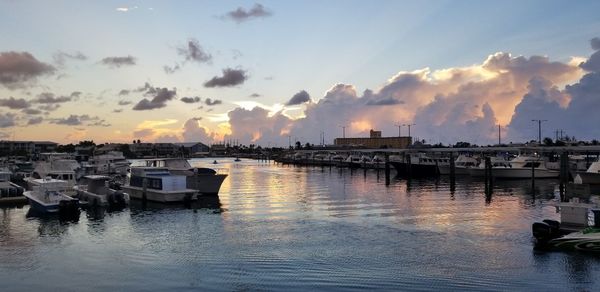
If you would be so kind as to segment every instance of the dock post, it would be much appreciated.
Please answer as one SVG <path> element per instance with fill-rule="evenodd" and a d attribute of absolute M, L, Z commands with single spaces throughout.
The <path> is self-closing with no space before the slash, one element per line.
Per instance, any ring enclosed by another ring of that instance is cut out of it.
<path fill-rule="evenodd" d="M 411 156 L 412 155 L 408 154 L 405 156 L 406 160 L 407 173 L 409 178 L 412 178 L 412 161 Z"/>
<path fill-rule="evenodd" d="M 566 152 L 562 152 L 560 158 L 560 177 L 559 188 L 561 201 L 564 201 L 565 197 L 565 191 L 569 176 L 569 166 L 568 155 Z"/>
<path fill-rule="evenodd" d="M 492 166 L 491 159 L 489 156 L 485 158 L 485 168 L 484 172 L 485 186 L 486 202 L 490 202 L 491 200 L 491 196 L 493 192 L 493 185 L 492 170 Z"/>
<path fill-rule="evenodd" d="M 535 163 L 533 163 L 535 162 L 531 163 L 531 182 L 532 192 L 534 196 L 535 194 Z M 541 164 L 541 159 L 540 162 Z"/>
<path fill-rule="evenodd" d="M 385 155 L 385 182 L 386 186 L 389 186 L 390 182 L 390 168 L 389 155 L 387 152 Z"/>
<path fill-rule="evenodd" d="M 450 152 L 450 162 L 449 160 L 450 166 L 450 189 L 452 193 L 455 191 L 455 165 L 454 156 L 453 152 Z"/>

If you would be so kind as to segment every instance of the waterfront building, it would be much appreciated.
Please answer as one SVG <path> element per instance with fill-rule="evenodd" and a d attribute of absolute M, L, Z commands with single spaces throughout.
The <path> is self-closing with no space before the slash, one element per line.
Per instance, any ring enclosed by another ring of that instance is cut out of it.
<path fill-rule="evenodd" d="M 210 151 L 210 147 L 200 142 L 186 142 L 182 143 L 174 143 L 174 144 L 177 148 L 185 150 L 185 153 L 192 156 L 196 156 L 207 155 Z"/>
<path fill-rule="evenodd" d="M 57 150 L 58 143 L 47 141 L 10 141 L 4 140 L 0 142 L 0 153 L 4 155 L 30 155 L 45 152 L 53 152 Z"/>
<path fill-rule="evenodd" d="M 370 130 L 370 137 L 347 138 L 338 138 L 334 139 L 334 144 L 337 146 L 359 147 L 372 148 L 406 148 L 412 144 L 412 137 L 405 136 L 403 137 L 382 137 L 381 131 Z"/>

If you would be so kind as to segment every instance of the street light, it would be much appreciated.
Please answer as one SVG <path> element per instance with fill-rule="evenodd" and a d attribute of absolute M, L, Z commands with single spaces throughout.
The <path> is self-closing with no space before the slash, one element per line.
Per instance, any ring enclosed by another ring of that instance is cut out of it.
<path fill-rule="evenodd" d="M 417 125 L 413 123 L 414 124 L 404 124 L 401 126 L 407 126 L 408 128 L 408 136 L 411 137 L 411 126 Z"/>
<path fill-rule="evenodd" d="M 394 125 L 397 126 L 399 129 L 399 137 L 401 137 L 401 127 L 404 125 L 399 123 Z"/>
<path fill-rule="evenodd" d="M 340 126 L 343 130 L 343 138 L 345 138 L 345 133 L 346 125 L 340 125 L 339 128 Z"/>
<path fill-rule="evenodd" d="M 541 123 L 544 122 L 548 121 L 549 120 L 533 119 L 530 121 L 534 122 L 538 122 L 538 141 L 541 146 Z"/>

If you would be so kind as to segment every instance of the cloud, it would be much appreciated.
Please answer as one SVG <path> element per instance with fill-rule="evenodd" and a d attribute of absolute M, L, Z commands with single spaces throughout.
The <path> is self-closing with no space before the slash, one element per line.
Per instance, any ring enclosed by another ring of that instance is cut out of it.
<path fill-rule="evenodd" d="M 183 141 L 190 142 L 195 142 L 200 141 L 198 142 L 208 143 L 213 141 L 213 136 L 210 135 L 207 129 L 204 128 L 199 125 L 199 121 L 202 120 L 197 118 L 193 118 L 186 121 L 183 127 L 182 138 L 183 136 Z"/>
<path fill-rule="evenodd" d="M 119 68 L 122 66 L 131 66 L 136 65 L 136 58 L 132 56 L 128 55 L 130 56 L 120 57 L 107 57 L 103 59 L 100 61 L 102 64 L 107 66 L 111 68 Z"/>
<path fill-rule="evenodd" d="M 16 125 L 16 115 L 11 113 L 0 113 L 0 128 L 5 128 L 12 127 Z"/>
<path fill-rule="evenodd" d="M 67 60 L 84 61 L 88 59 L 89 58 L 82 53 L 78 51 L 77 51 L 73 53 L 68 53 L 60 51 L 53 55 L 54 63 L 61 67 L 64 66 Z"/>
<path fill-rule="evenodd" d="M 18 52 L 11 51 L 7 52 L 0 52 L 0 84 L 11 90 L 18 88 L 22 88 L 32 84 L 40 77 L 54 74 L 56 70 L 54 67 L 48 64 L 38 61 L 34 56 L 27 52 Z"/>
<path fill-rule="evenodd" d="M 60 109 L 60 104 L 55 104 L 49 103 L 51 104 L 45 104 L 38 106 L 38 109 L 41 110 L 49 112 L 57 110 L 59 107 Z"/>
<path fill-rule="evenodd" d="M 27 123 L 27 125 L 36 125 L 42 123 L 43 119 L 42 117 L 33 117 L 35 118 L 30 118 Z"/>
<path fill-rule="evenodd" d="M 268 17 L 272 15 L 272 13 L 264 8 L 264 6 L 260 4 L 255 4 L 253 7 L 247 10 L 246 8 L 239 7 L 235 10 L 228 12 L 224 17 L 224 18 L 232 20 L 238 23 L 254 19 Z"/>
<path fill-rule="evenodd" d="M 130 10 L 129 7 L 117 7 L 115 10 L 119 12 L 128 12 Z"/>
<path fill-rule="evenodd" d="M 256 98 L 261 97 L 261 95 L 257 93 L 253 93 L 248 97 Z"/>
<path fill-rule="evenodd" d="M 596 52 L 593 53 L 587 61 L 584 62 L 579 66 L 583 69 L 590 72 L 600 72 L 600 38 L 593 38 L 590 42 L 592 47 Z"/>
<path fill-rule="evenodd" d="M 79 94 L 72 94 L 69 96 L 56 96 L 52 93 L 48 92 L 43 92 L 38 95 L 36 99 L 33 100 L 34 103 L 47 104 L 52 104 L 63 103 L 71 101 L 74 97 L 79 96 Z"/>
<path fill-rule="evenodd" d="M 73 126 L 82 125 L 88 122 L 87 126 L 99 126 L 106 127 L 111 126 L 103 119 L 101 119 L 97 116 L 90 116 L 86 114 L 82 115 L 73 115 L 73 114 L 68 117 L 52 119 L 50 122 L 54 124 L 61 125 L 66 125 Z"/>
<path fill-rule="evenodd" d="M 120 96 L 128 95 L 130 92 L 130 90 L 123 89 L 117 94 Z"/>
<path fill-rule="evenodd" d="M 218 87 L 230 87 L 242 84 L 247 78 L 246 71 L 239 69 L 235 69 L 227 68 L 222 70 L 223 76 L 220 77 L 216 76 L 210 80 L 204 83 L 204 86 L 209 88 Z"/>
<path fill-rule="evenodd" d="M 175 64 L 173 67 L 165 65 L 164 67 L 163 65 L 163 69 L 166 74 L 172 74 L 180 70 L 180 68 L 179 64 Z"/>
<path fill-rule="evenodd" d="M 310 95 L 304 90 L 302 90 L 294 95 L 286 104 L 287 106 L 296 105 L 302 104 L 310 101 Z"/>
<path fill-rule="evenodd" d="M 192 61 L 200 63 L 206 63 L 212 61 L 212 55 L 206 52 L 196 39 L 189 39 L 186 46 L 182 46 L 177 48 L 178 54 L 184 57 L 186 61 Z M 177 69 L 179 69 L 177 65 Z"/>
<path fill-rule="evenodd" d="M 120 113 L 124 110 L 122 109 L 115 109 L 114 108 L 113 113 Z"/>
<path fill-rule="evenodd" d="M 151 129 L 145 128 L 147 129 L 142 129 L 136 130 L 133 132 L 133 136 L 136 138 L 146 138 L 151 136 L 154 135 L 155 131 L 152 129 Z"/>
<path fill-rule="evenodd" d="M 0 99 L 0 106 L 7 107 L 11 109 L 25 109 L 30 107 L 31 105 L 28 101 L 22 98 L 18 99 L 13 98 L 15 97 L 11 97 L 7 99 Z"/>
<path fill-rule="evenodd" d="M 131 104 L 133 102 L 125 100 L 120 100 L 118 103 L 118 105 L 122 106 Z"/>
<path fill-rule="evenodd" d="M 166 88 L 151 87 L 147 82 L 143 88 L 147 91 L 143 94 L 151 99 L 144 98 L 136 104 L 133 108 L 133 110 L 151 110 L 165 107 L 167 101 L 171 100 L 176 97 L 176 89 L 170 90 Z"/>
<path fill-rule="evenodd" d="M 196 96 L 197 97 L 182 97 L 180 100 L 185 103 L 196 103 L 201 101 L 201 98 Z"/>
<path fill-rule="evenodd" d="M 206 98 L 205 101 L 204 101 L 207 106 L 213 106 L 217 105 L 222 104 L 222 101 L 218 99 L 211 100 L 213 99 L 210 98 Z"/>
<path fill-rule="evenodd" d="M 21 111 L 24 113 L 30 115 L 38 115 L 42 113 L 42 111 L 37 109 L 27 108 L 26 108 Z"/>
<path fill-rule="evenodd" d="M 229 122 L 231 129 L 230 137 L 234 137 L 245 143 L 256 143 L 265 145 L 269 142 L 282 142 L 284 137 L 287 142 L 287 136 L 289 129 L 293 121 L 279 112 L 275 113 L 271 113 L 267 110 L 259 107 L 255 107 L 250 110 L 240 108 L 236 108 L 228 113 Z"/>

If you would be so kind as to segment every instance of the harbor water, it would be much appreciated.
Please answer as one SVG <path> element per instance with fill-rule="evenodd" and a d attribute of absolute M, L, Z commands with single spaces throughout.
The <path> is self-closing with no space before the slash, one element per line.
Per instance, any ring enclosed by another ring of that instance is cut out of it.
<path fill-rule="evenodd" d="M 29 206 L 0 209 L 0 291 L 165 291 L 204 290 L 227 291 L 395 290 L 560 291 L 600 291 L 600 257 L 579 252 L 540 252 L 533 249 L 531 223 L 544 219 L 558 219 L 559 215 L 550 203 L 558 189 L 556 180 L 538 180 L 533 188 L 529 180 L 495 181 L 493 196 L 485 197 L 483 182 L 469 178 L 457 178 L 455 191 L 451 191 L 448 178 L 408 180 L 396 178 L 386 187 L 384 172 L 332 168 L 283 166 L 252 160 L 237 162 L 232 158 L 220 158 L 215 166 L 212 159 L 192 159 L 192 165 L 228 169 L 229 175 L 222 186 L 219 198 L 200 202 L 190 208 L 182 206 L 144 205 L 135 201 L 128 209 L 113 212 L 83 211 L 78 222 L 62 223 L 55 218 L 41 218 L 30 215 Z"/>

